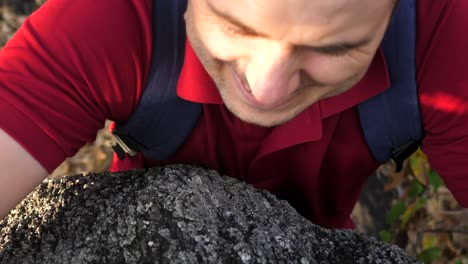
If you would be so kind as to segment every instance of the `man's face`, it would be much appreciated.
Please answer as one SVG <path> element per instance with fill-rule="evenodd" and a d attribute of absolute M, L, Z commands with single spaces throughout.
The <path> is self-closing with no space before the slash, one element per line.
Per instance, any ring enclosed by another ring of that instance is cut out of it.
<path fill-rule="evenodd" d="M 287 122 L 312 104 L 323 98 L 339 94 L 351 88 L 364 76 L 384 34 L 395 3 L 394 0 L 217 0 L 189 0 L 186 16 L 187 35 L 192 46 L 207 71 L 216 83 L 226 107 L 243 121 L 263 126 L 274 126 Z"/>

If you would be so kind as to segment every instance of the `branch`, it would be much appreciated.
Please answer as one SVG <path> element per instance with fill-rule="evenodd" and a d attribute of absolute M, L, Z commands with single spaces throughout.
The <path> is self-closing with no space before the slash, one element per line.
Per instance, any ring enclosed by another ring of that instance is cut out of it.
<path fill-rule="evenodd" d="M 468 230 L 466 229 L 447 229 L 441 228 L 439 229 L 431 229 L 421 230 L 425 233 L 455 233 L 468 234 Z"/>

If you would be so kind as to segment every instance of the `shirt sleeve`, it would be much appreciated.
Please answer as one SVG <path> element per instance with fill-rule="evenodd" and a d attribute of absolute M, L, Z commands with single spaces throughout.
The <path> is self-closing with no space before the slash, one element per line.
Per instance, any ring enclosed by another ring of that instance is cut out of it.
<path fill-rule="evenodd" d="M 468 1 L 462 0 L 443 1 L 421 0 L 419 1 L 417 55 L 419 94 L 422 119 L 425 132 L 425 138 L 423 142 L 423 150 L 427 155 L 432 168 L 440 174 L 446 184 L 460 204 L 464 207 L 468 207 L 468 48 Z"/>
<path fill-rule="evenodd" d="M 151 59 L 151 0 L 81 0 L 77 1 L 49 0 L 46 4 L 30 16 L 15 35 L 0 52 L 0 127 L 13 137 L 20 144 L 50 172 L 56 168 L 66 157 L 74 155 L 81 146 L 95 138 L 97 130 L 103 127 L 105 119 L 109 119 L 122 122 L 127 119 L 135 108 L 145 82 Z"/>

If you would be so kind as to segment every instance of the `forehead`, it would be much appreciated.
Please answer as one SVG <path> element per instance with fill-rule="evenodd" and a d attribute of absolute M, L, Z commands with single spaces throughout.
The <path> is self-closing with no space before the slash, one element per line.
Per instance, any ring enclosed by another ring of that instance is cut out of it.
<path fill-rule="evenodd" d="M 280 38 L 298 37 L 300 35 L 304 38 L 308 38 L 308 35 L 320 36 L 325 42 L 328 34 L 336 36 L 338 31 L 342 33 L 347 32 L 345 38 L 367 34 L 376 28 L 387 18 L 393 7 L 395 0 L 234 0 L 196 0 L 202 1 L 225 14 L 235 18 L 235 19 L 260 31 L 268 34 L 272 34 Z"/>

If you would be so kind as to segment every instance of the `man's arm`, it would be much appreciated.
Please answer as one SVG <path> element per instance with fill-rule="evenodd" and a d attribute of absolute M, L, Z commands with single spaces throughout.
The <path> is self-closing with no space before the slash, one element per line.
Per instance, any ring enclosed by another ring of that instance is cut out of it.
<path fill-rule="evenodd" d="M 151 13 L 151 0 L 88 0 L 74 1 L 48 0 L 45 4 L 25 20 L 22 26 L 0 51 L 0 216 L 2 218 L 47 175 L 46 171 L 50 173 L 66 158 L 72 156 L 86 143 L 94 140 L 97 130 L 102 128 L 106 119 L 122 122 L 128 119 L 135 108 L 144 86 L 151 61 L 152 42 Z"/>
<path fill-rule="evenodd" d="M 47 175 L 47 171 L 26 151 L 12 138 L 1 129 L 0 130 L 0 219 L 4 218 L 16 204 L 17 204 L 41 182 Z"/>
<path fill-rule="evenodd" d="M 468 1 L 462 0 L 446 0 L 442 1 L 418 1 L 419 10 L 418 45 L 418 81 L 421 115 L 425 131 L 425 137 L 421 149 L 426 153 L 432 168 L 441 175 L 445 183 L 462 207 L 468 208 L 468 73 L 468 52 L 466 48 L 468 44 L 468 28 L 464 26 L 468 23 Z"/>

